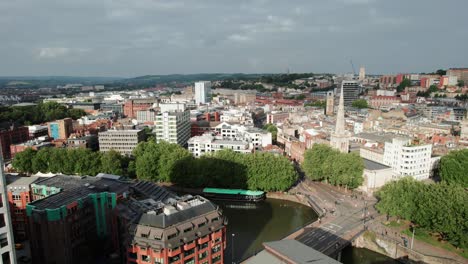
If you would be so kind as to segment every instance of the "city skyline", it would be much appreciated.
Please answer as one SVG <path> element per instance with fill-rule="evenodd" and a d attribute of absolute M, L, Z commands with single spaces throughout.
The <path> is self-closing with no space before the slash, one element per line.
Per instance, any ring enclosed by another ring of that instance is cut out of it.
<path fill-rule="evenodd" d="M 146 0 L 137 2 L 107 1 L 97 3 L 93 1 L 68 1 L 57 3 L 53 1 L 40 1 L 6 2 L 0 3 L 0 22 L 5 26 L 0 29 L 3 44 L 0 48 L 0 76 L 107 76 L 132 77 L 151 74 L 218 72 L 272 73 L 285 72 L 326 72 L 337 73 L 353 72 L 349 61 L 353 60 L 356 70 L 365 65 L 368 74 L 407 72 L 429 72 L 439 68 L 464 67 L 466 60 L 460 53 L 468 38 L 464 11 L 468 6 L 467 2 L 456 0 L 442 2 L 426 1 L 336 0 L 323 2 L 297 1 L 291 3 L 262 0 L 237 2 L 217 1 L 190 2 L 184 1 L 156 1 Z"/>

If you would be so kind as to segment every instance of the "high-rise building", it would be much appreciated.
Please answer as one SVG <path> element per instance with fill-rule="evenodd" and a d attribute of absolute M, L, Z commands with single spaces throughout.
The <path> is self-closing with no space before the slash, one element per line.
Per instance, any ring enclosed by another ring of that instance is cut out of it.
<path fill-rule="evenodd" d="M 458 80 L 464 81 L 466 86 L 468 83 L 468 68 L 449 68 L 451 69 L 447 70 L 447 76 L 456 76 Z"/>
<path fill-rule="evenodd" d="M 363 81 L 364 80 L 366 76 L 365 67 L 361 66 L 359 72 L 359 81 Z"/>
<path fill-rule="evenodd" d="M 110 130 L 103 132 L 99 132 L 99 150 L 102 152 L 106 152 L 112 149 L 122 154 L 127 155 L 131 155 L 133 150 L 135 149 L 138 143 L 145 140 L 145 132 L 142 128 L 137 130 Z"/>
<path fill-rule="evenodd" d="M 49 135 L 51 137 L 55 139 L 68 139 L 68 138 L 73 131 L 73 122 L 71 118 L 67 118 L 59 120 L 58 120 L 51 122 L 48 123 Z"/>
<path fill-rule="evenodd" d="M 349 146 L 350 136 L 347 132 L 345 128 L 344 105 L 344 90 L 346 89 L 341 89 L 341 93 L 340 95 L 337 116 L 335 132 L 331 134 L 331 146 L 336 149 L 343 153 L 348 153 L 349 151 Z"/>
<path fill-rule="evenodd" d="M 11 220 L 10 207 L 8 202 L 7 191 L 7 185 L 3 169 L 4 167 L 2 155 L 0 155 L 0 259 L 2 264 L 16 263 L 16 257 L 14 245 L 13 233 L 13 229 Z"/>
<path fill-rule="evenodd" d="M 203 81 L 199 82 L 196 82 L 195 85 L 195 100 L 196 104 L 205 104 L 210 102 L 211 100 L 211 82 L 209 81 Z"/>
<path fill-rule="evenodd" d="M 334 96 L 333 91 L 328 91 L 326 97 L 326 115 L 328 116 L 332 116 L 334 113 Z"/>
<path fill-rule="evenodd" d="M 170 143 L 174 143 L 183 146 L 185 146 L 191 135 L 190 114 L 189 110 L 173 110 L 171 111 L 163 111 L 156 116 L 155 127 L 154 131 L 156 135 L 156 140 L 158 143 L 162 141 L 166 141 Z"/>
<path fill-rule="evenodd" d="M 344 94 L 344 105 L 347 106 L 351 106 L 354 101 L 358 99 L 359 91 L 359 85 L 357 81 L 351 80 L 343 80 L 341 86 L 340 91 L 340 95 L 342 89 L 344 91 L 343 96 Z"/>

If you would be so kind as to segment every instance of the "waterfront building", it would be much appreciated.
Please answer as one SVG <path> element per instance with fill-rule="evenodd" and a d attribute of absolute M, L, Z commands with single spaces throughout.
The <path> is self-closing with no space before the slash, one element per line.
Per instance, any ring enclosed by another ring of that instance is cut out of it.
<path fill-rule="evenodd" d="M 99 132 L 99 151 L 106 152 L 112 149 L 122 154 L 127 155 L 131 155 L 133 151 L 140 141 L 144 141 L 146 136 L 144 129 L 139 129 L 135 130 L 110 130 L 102 132 Z"/>
<path fill-rule="evenodd" d="M 115 251 L 119 243 L 116 224 L 118 220 L 114 214 L 117 201 L 125 197 L 130 184 L 126 182 L 104 177 L 84 177 L 65 175 L 57 175 L 57 176 L 40 179 L 31 185 L 33 201 L 26 206 L 26 212 L 30 229 L 30 238 L 31 256 L 34 263 L 58 263 L 69 264 L 94 262 L 98 256 L 106 256 Z"/>
<path fill-rule="evenodd" d="M 201 104 L 205 104 L 210 102 L 211 100 L 211 82 L 209 81 L 202 81 L 198 82 L 195 82 L 195 101 L 197 105 Z"/>
<path fill-rule="evenodd" d="M 224 251 L 226 247 L 226 220 L 217 206 L 201 196 L 188 196 L 160 199 L 149 198 L 137 201 L 129 201 L 121 205 L 124 209 L 120 212 L 121 223 L 129 223 L 122 229 L 127 231 L 123 238 L 126 257 L 126 263 L 135 263 L 139 264 L 152 263 L 180 263 L 201 264 L 205 263 L 218 264 L 224 263 Z"/>
<path fill-rule="evenodd" d="M 51 122 L 48 123 L 49 136 L 54 139 L 68 139 L 68 138 L 73 131 L 73 120 L 70 118 L 66 118 L 64 119 L 58 120 Z"/>
<path fill-rule="evenodd" d="M 188 149 L 191 154 L 195 157 L 199 157 L 206 154 L 226 149 L 241 153 L 251 153 L 253 149 L 249 148 L 249 143 L 245 141 L 226 138 L 218 137 L 212 135 L 208 133 L 200 136 L 191 137 L 188 141 Z"/>

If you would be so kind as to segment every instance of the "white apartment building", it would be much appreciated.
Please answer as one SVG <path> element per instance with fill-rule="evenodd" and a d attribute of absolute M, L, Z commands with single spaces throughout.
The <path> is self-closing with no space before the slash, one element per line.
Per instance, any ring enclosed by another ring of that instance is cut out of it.
<path fill-rule="evenodd" d="M 417 180 L 422 180 L 427 179 L 430 177 L 432 169 L 432 160 L 431 156 L 432 152 L 432 144 L 418 145 L 412 144 L 411 139 L 403 138 L 395 138 L 390 142 L 385 142 L 384 155 L 383 161 L 385 165 L 392 167 L 393 171 L 393 176 L 396 178 L 410 176 Z"/>
<path fill-rule="evenodd" d="M 0 198 L 2 202 L 0 204 L 0 263 L 16 263 L 16 257 L 14 245 L 13 232 L 12 222 L 11 221 L 10 208 L 7 195 L 7 184 L 3 170 L 4 166 L 2 156 L 0 148 Z"/>
<path fill-rule="evenodd" d="M 252 151 L 249 147 L 249 143 L 245 141 L 240 140 L 228 139 L 223 138 L 220 136 L 214 136 L 208 133 L 203 135 L 190 138 L 188 142 L 188 149 L 194 157 L 199 157 L 205 155 L 206 153 L 210 153 L 218 151 L 225 149 L 229 149 L 235 152 L 244 153 L 251 153 Z"/>
<path fill-rule="evenodd" d="M 103 132 L 99 132 L 99 148 L 101 152 L 106 152 L 112 149 L 124 155 L 131 155 L 133 150 L 138 144 L 140 142 L 145 140 L 145 133 L 143 129 L 137 130 L 110 130 Z"/>
<path fill-rule="evenodd" d="M 245 111 L 243 111 L 235 109 L 231 109 L 227 111 L 223 111 L 221 114 L 220 119 L 221 122 L 236 123 L 243 125 L 253 125 L 253 119 L 251 114 Z"/>
<path fill-rule="evenodd" d="M 158 143 L 162 141 L 166 141 L 170 143 L 178 144 L 182 146 L 185 146 L 190 137 L 191 132 L 190 117 L 190 112 L 187 110 L 183 110 L 179 111 L 178 110 L 174 111 L 167 111 L 159 113 L 156 117 L 155 126 L 154 131 L 156 135 L 156 140 Z"/>
<path fill-rule="evenodd" d="M 211 82 L 209 81 L 202 81 L 198 82 L 195 82 L 195 101 L 197 105 L 201 104 L 205 104 L 210 102 L 211 100 Z"/>
<path fill-rule="evenodd" d="M 153 109 L 150 109 L 146 110 L 136 111 L 136 117 L 137 121 L 141 123 L 148 122 L 154 122 L 156 119 L 157 113 L 158 112 Z"/>
<path fill-rule="evenodd" d="M 258 128 L 253 127 L 249 127 L 237 125 L 231 125 L 227 123 L 223 122 L 215 127 L 215 131 L 221 136 L 226 139 L 230 139 L 239 140 L 245 141 L 249 143 L 251 149 L 258 149 L 261 147 L 265 147 L 272 144 L 272 136 L 270 132 L 267 132 Z"/>

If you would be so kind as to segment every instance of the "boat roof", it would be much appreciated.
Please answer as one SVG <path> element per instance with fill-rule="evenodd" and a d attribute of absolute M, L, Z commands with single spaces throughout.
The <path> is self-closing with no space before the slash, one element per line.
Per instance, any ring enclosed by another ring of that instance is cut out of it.
<path fill-rule="evenodd" d="M 211 188 L 204 188 L 203 191 L 205 193 L 209 193 L 228 194 L 233 194 L 252 195 L 262 195 L 265 193 L 262 191 L 257 191 L 238 189 L 229 189 Z"/>

